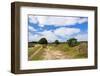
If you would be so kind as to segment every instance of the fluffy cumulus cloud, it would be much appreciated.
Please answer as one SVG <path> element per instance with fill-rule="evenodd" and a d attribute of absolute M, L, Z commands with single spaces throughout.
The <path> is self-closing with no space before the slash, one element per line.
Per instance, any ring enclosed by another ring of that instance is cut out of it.
<path fill-rule="evenodd" d="M 37 17 L 33 16 L 29 15 L 31 16 L 28 16 L 29 20 L 30 23 L 34 23 L 34 24 L 38 23 L 38 21 Z"/>
<path fill-rule="evenodd" d="M 33 31 L 33 32 L 37 30 L 33 27 L 29 25 L 28 24 L 28 29 L 29 31 Z"/>
<path fill-rule="evenodd" d="M 83 23 L 87 21 L 87 18 L 83 18 L 75 17 L 49 17 L 46 22 L 45 24 L 48 25 L 63 26 L 69 26 L 74 25 L 78 23 Z"/>
<path fill-rule="evenodd" d="M 81 24 L 88 21 L 88 18 L 82 18 L 77 22 L 80 24 Z"/>
<path fill-rule="evenodd" d="M 65 38 L 72 35 L 76 33 L 79 33 L 80 31 L 80 29 L 74 28 L 60 28 L 58 29 L 57 29 L 53 31 L 47 31 L 47 30 L 40 32 L 38 32 L 38 34 L 31 35 L 33 34 L 29 33 L 29 41 L 35 40 L 36 41 L 40 40 L 41 38 L 45 38 L 49 41 L 47 42 L 54 42 L 55 40 L 64 41 L 58 37 L 60 37 Z"/>
<path fill-rule="evenodd" d="M 65 17 L 49 16 L 38 16 L 30 15 L 28 18 L 29 22 L 28 26 L 29 32 L 28 31 L 29 35 L 29 42 L 33 41 L 37 41 L 41 39 L 41 38 L 45 38 L 49 41 L 47 42 L 54 42 L 56 40 L 62 41 L 66 41 L 68 38 L 73 37 L 77 38 L 79 42 L 80 41 L 87 41 L 88 35 L 89 34 L 85 33 L 84 32 L 83 30 L 87 31 L 87 27 L 83 28 L 85 29 L 82 28 L 84 25 L 82 24 L 88 22 L 88 18 L 84 17 Z M 78 28 L 77 26 L 76 28 L 77 25 L 82 26 Z M 49 29 L 49 30 L 45 28 L 51 28 L 52 26 L 52 29 Z M 34 28 L 37 26 L 38 26 L 38 28 Z M 75 27 L 70 27 L 70 26 L 74 26 Z M 87 24 L 85 25 L 86 27 L 87 25 Z M 85 34 L 81 34 L 82 33 L 83 33 Z M 31 26 L 30 24 L 31 22 Z M 34 25 L 35 24 L 37 25 Z M 57 28 L 54 28 L 55 27 Z M 41 29 L 43 30 L 40 30 Z"/>
<path fill-rule="evenodd" d="M 48 25 L 61 26 L 69 26 L 77 24 L 77 23 L 80 24 L 88 21 L 88 18 L 76 17 L 62 17 L 64 16 L 60 17 L 46 16 L 31 16 L 33 15 L 29 16 L 30 20 L 30 22 L 37 23 L 38 22 L 40 27 L 41 25 L 42 27 L 47 25 L 48 27 Z"/>
<path fill-rule="evenodd" d="M 37 41 L 39 41 L 37 39 L 38 35 L 33 35 L 30 31 L 28 34 L 28 42 Z M 35 39 L 35 40 L 34 41 L 34 39 Z"/>
<path fill-rule="evenodd" d="M 77 40 L 80 41 L 88 41 L 88 34 L 86 33 L 84 34 L 78 34 L 75 38 L 79 39 Z"/>
<path fill-rule="evenodd" d="M 58 39 L 58 38 L 55 34 L 54 32 L 50 31 L 42 31 L 44 32 L 39 32 L 43 35 L 40 37 L 44 38 L 42 37 L 46 38 L 49 42 L 52 42 Z"/>
<path fill-rule="evenodd" d="M 44 31 L 42 32 L 38 32 L 38 34 L 34 34 L 34 35 L 30 33 L 29 34 L 29 42 L 34 41 L 38 41 L 42 38 L 46 38 L 48 41 L 49 42 L 53 42 L 59 38 L 52 32 L 50 31 Z M 40 36 L 40 34 L 41 34 L 41 35 Z"/>
<path fill-rule="evenodd" d="M 42 38 L 46 36 L 42 35 L 39 33 L 35 34 L 30 32 L 27 34 L 29 35 L 28 38 L 28 42 L 37 41 L 38 41 Z"/>
<path fill-rule="evenodd" d="M 62 27 L 62 28 L 57 29 L 53 32 L 57 35 L 60 36 L 68 36 L 72 35 L 76 33 L 79 33 L 80 31 L 80 29 L 76 28 L 66 28 Z"/>

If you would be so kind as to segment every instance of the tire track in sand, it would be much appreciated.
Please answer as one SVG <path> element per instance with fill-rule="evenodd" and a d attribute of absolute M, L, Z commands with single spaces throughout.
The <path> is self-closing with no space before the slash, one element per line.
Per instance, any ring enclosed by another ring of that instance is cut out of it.
<path fill-rule="evenodd" d="M 47 47 L 44 52 L 44 56 L 43 54 L 44 60 L 49 60 L 62 59 L 68 59 L 69 57 L 65 55 L 65 53 L 61 51 L 57 50 L 50 50 L 51 47 Z"/>

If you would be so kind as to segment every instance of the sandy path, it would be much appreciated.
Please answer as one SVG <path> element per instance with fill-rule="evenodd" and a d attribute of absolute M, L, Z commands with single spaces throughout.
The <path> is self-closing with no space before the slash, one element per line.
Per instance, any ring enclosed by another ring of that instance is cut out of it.
<path fill-rule="evenodd" d="M 47 47 L 47 49 L 45 49 L 43 57 L 44 57 L 44 60 L 49 60 L 62 59 L 69 59 L 69 57 L 65 55 L 65 53 L 61 51 L 57 50 L 50 50 L 50 47 Z"/>

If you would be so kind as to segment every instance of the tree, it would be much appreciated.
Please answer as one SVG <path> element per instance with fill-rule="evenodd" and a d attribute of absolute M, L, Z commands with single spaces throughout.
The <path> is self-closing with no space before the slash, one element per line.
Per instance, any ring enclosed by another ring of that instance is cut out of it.
<path fill-rule="evenodd" d="M 68 40 L 67 41 L 68 45 L 72 47 L 77 45 L 78 41 L 77 43 L 77 39 L 73 38 L 72 38 Z"/>
<path fill-rule="evenodd" d="M 41 44 L 47 44 L 48 43 L 46 38 L 41 38 L 38 43 Z"/>
<path fill-rule="evenodd" d="M 55 40 L 55 44 L 59 44 L 59 41 L 57 40 Z"/>

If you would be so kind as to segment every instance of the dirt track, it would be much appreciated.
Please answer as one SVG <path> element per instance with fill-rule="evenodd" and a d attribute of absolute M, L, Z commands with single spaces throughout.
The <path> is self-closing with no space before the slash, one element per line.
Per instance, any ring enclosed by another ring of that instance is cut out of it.
<path fill-rule="evenodd" d="M 59 59 L 57 60 L 62 59 L 68 59 L 83 58 L 87 58 L 87 53 L 88 55 L 87 50 L 87 43 L 83 43 L 85 44 L 81 43 L 80 45 L 73 47 L 69 47 L 68 45 L 64 44 L 60 44 L 57 46 L 56 46 L 52 44 L 50 44 L 46 46 L 41 45 L 37 44 L 33 47 L 31 47 L 29 48 L 28 57 L 29 60 L 54 60 Z"/>
<path fill-rule="evenodd" d="M 43 59 L 44 57 L 44 60 L 49 60 L 62 59 L 69 59 L 70 57 L 65 55 L 65 53 L 61 51 L 57 50 L 50 50 L 50 47 L 46 47 L 48 48 L 44 51 Z"/>

